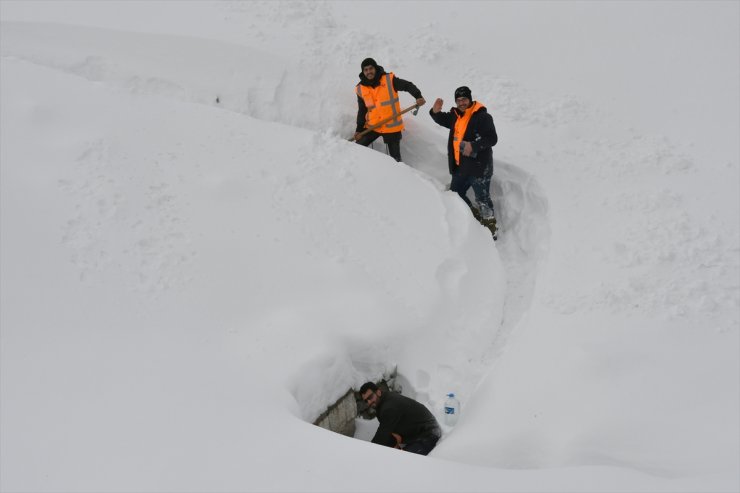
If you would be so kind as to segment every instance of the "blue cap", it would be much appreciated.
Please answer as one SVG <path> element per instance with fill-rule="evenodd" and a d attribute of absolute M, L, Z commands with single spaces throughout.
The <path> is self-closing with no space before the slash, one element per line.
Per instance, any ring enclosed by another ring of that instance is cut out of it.
<path fill-rule="evenodd" d="M 453 393 L 448 393 L 447 396 L 450 397 L 455 397 L 455 394 Z"/>

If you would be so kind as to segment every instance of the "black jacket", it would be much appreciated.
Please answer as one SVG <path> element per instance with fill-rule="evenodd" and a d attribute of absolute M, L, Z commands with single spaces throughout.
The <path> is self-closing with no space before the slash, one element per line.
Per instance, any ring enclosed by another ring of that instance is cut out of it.
<path fill-rule="evenodd" d="M 439 424 L 429 410 L 422 404 L 412 399 L 397 393 L 387 391 L 382 394 L 376 410 L 379 423 L 379 427 L 371 442 L 392 447 L 396 446 L 396 441 L 390 433 L 395 433 L 401 436 L 405 444 L 427 434 L 433 433 L 433 431 L 439 429 Z"/>
<path fill-rule="evenodd" d="M 394 75 L 393 80 L 393 87 L 396 92 L 401 91 L 408 92 L 416 99 L 422 98 L 422 93 L 412 82 L 401 79 Z M 360 80 L 359 84 L 373 88 L 379 85 L 381 77 L 387 74 L 382 66 L 377 66 L 375 78 L 371 80 L 367 79 L 362 72 L 359 74 Z M 360 132 L 364 130 L 366 121 L 367 108 L 363 99 L 358 95 L 358 103 L 357 126 L 356 131 Z"/>
<path fill-rule="evenodd" d="M 464 156 L 460 152 L 460 165 L 456 165 L 453 147 L 454 127 L 460 111 L 454 106 L 451 111 L 435 113 L 430 108 L 430 114 L 434 121 L 440 125 L 450 129 L 448 141 L 448 164 L 450 174 L 460 173 L 465 176 L 482 177 L 490 164 L 492 170 L 492 147 L 496 145 L 498 138 L 492 117 L 487 111 L 485 107 L 479 107 L 471 117 L 463 138 L 464 141 L 472 142 L 473 156 Z"/>

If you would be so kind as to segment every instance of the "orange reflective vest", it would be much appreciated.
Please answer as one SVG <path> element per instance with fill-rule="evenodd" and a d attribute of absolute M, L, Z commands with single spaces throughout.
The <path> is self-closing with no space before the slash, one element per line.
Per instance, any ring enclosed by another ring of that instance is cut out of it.
<path fill-rule="evenodd" d="M 367 128 L 387 118 L 397 115 L 397 117 L 377 128 L 373 131 L 380 133 L 389 133 L 402 131 L 404 127 L 401 115 L 400 103 L 398 94 L 393 85 L 394 75 L 393 72 L 382 74 L 379 84 L 375 87 L 371 87 L 360 84 L 356 85 L 356 93 L 364 102 L 367 108 L 366 121 L 366 128 Z"/>
<path fill-rule="evenodd" d="M 460 162 L 460 144 L 463 140 L 466 131 L 470 120 L 473 114 L 480 108 L 485 108 L 484 106 L 476 101 L 465 112 L 461 117 L 456 110 L 454 113 L 458 116 L 454 126 L 453 141 L 453 147 L 456 164 L 459 166 Z"/>

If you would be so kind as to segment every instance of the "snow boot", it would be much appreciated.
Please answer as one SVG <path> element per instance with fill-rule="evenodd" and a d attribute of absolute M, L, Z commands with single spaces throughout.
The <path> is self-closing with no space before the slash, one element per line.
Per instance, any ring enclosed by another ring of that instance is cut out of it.
<path fill-rule="evenodd" d="M 485 219 L 480 221 L 482 225 L 486 227 L 491 231 L 493 239 L 495 242 L 497 239 L 497 226 L 495 217 L 491 217 L 490 219 Z"/>
<path fill-rule="evenodd" d="M 480 213 L 479 209 L 471 205 L 470 208 L 473 215 L 476 220 L 482 225 L 490 230 L 492 234 L 494 241 L 498 240 L 497 239 L 497 231 L 496 220 L 494 216 L 489 219 L 483 219 Z"/>

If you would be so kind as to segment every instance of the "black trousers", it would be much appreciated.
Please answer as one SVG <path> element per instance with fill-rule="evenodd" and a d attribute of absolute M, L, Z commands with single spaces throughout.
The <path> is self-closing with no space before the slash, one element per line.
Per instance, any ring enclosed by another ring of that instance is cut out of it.
<path fill-rule="evenodd" d="M 482 177 L 467 176 L 463 175 L 458 172 L 451 176 L 450 190 L 457 193 L 471 208 L 473 206 L 467 196 L 468 189 L 472 188 L 474 192 L 476 201 L 480 214 L 483 219 L 492 219 L 495 215 L 494 208 L 490 193 L 490 189 L 493 170 L 493 165 L 492 163 L 487 166 Z"/>
<path fill-rule="evenodd" d="M 401 160 L 400 148 L 401 132 L 387 133 L 383 134 L 371 131 L 356 141 L 359 145 L 367 146 L 374 142 L 378 137 L 382 136 L 385 143 L 388 147 L 389 154 L 397 161 L 400 162 Z"/>
<path fill-rule="evenodd" d="M 441 436 L 441 429 L 437 428 L 429 432 L 425 433 L 414 439 L 409 441 L 404 448 L 405 451 L 422 455 L 428 455 L 436 445 Z"/>

